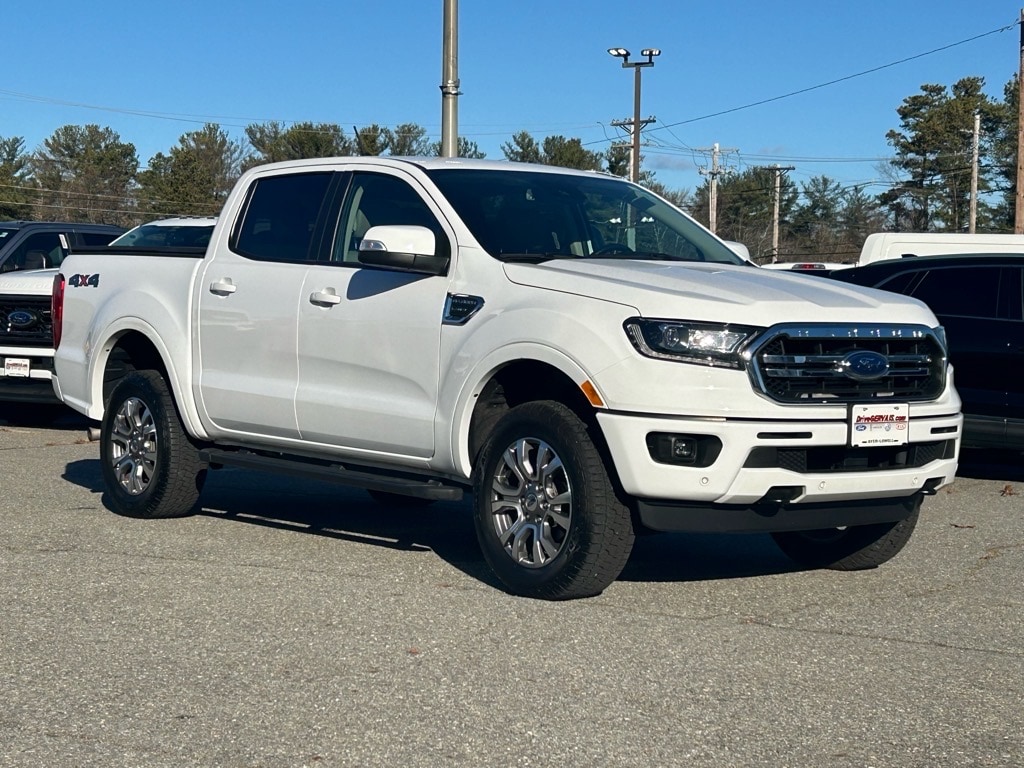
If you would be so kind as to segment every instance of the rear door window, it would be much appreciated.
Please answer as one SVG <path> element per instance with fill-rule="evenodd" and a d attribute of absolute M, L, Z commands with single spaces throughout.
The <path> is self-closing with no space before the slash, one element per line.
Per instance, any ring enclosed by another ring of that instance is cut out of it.
<path fill-rule="evenodd" d="M 253 183 L 242 219 L 236 231 L 233 250 L 252 259 L 279 262 L 299 262 L 315 260 L 314 238 L 333 176 L 332 172 L 315 172 L 261 177 Z"/>

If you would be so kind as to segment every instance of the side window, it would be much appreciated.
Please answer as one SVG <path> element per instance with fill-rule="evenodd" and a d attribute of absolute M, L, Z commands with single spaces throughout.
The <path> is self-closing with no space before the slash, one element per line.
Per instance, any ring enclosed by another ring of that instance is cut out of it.
<path fill-rule="evenodd" d="M 332 175 L 328 172 L 270 176 L 259 178 L 253 183 L 243 217 L 236 233 L 233 249 L 252 259 L 281 262 L 301 262 L 316 257 L 310 254 L 310 247 L 316 225 Z"/>
<path fill-rule="evenodd" d="M 899 273 L 874 286 L 880 289 L 896 293 L 908 295 L 912 295 L 912 290 L 915 283 L 920 280 L 923 275 L 922 271 L 907 270 L 907 271 Z"/>
<path fill-rule="evenodd" d="M 60 265 L 66 253 L 61 244 L 59 234 L 55 232 L 42 232 L 28 236 L 9 256 L 2 265 L 2 271 L 8 271 L 42 269 Z"/>
<path fill-rule="evenodd" d="M 98 233 L 84 232 L 78 234 L 82 245 L 90 247 L 107 245 L 118 236 L 117 233 Z"/>
<path fill-rule="evenodd" d="M 358 264 L 358 245 L 370 226 L 389 225 L 420 225 L 431 229 L 435 235 L 436 255 L 447 255 L 450 248 L 447 237 L 436 218 L 426 203 L 409 184 L 398 178 L 384 174 L 356 173 L 353 177 L 339 221 L 331 260 Z"/>
<path fill-rule="evenodd" d="M 913 292 L 913 297 L 922 300 L 937 314 L 982 318 L 995 318 L 999 316 L 1000 298 L 1000 268 L 991 266 L 929 269 Z"/>

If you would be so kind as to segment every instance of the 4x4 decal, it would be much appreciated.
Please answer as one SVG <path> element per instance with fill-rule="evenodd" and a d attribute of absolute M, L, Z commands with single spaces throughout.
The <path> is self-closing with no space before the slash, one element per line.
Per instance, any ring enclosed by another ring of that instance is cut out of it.
<path fill-rule="evenodd" d="M 89 275 L 85 274 L 76 274 L 69 277 L 67 281 L 68 286 L 73 287 L 98 287 L 100 277 L 99 273 Z"/>

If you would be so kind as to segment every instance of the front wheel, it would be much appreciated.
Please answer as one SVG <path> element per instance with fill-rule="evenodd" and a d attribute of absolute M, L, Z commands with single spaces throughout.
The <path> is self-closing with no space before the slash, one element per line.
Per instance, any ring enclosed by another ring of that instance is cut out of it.
<path fill-rule="evenodd" d="M 130 372 L 114 388 L 106 405 L 101 430 L 101 465 L 109 506 L 117 513 L 131 517 L 160 518 L 186 515 L 196 504 L 205 476 L 205 466 L 184 429 L 166 381 L 157 371 Z"/>
<path fill-rule="evenodd" d="M 619 501 L 602 458 L 584 422 L 568 407 L 553 401 L 537 401 L 515 407 L 499 420 L 480 453 L 475 474 L 475 527 L 483 555 L 498 578 L 515 595 L 548 599 L 569 599 L 597 595 L 618 577 L 627 562 L 635 538 L 629 510 Z"/>
<path fill-rule="evenodd" d="M 922 500 L 919 496 L 912 504 L 912 512 L 904 519 L 895 523 L 884 523 L 797 532 L 775 532 L 772 536 L 779 548 L 792 559 L 802 566 L 810 568 L 826 568 L 834 570 L 859 570 L 873 568 L 885 563 L 901 551 L 910 539 L 918 519 Z"/>

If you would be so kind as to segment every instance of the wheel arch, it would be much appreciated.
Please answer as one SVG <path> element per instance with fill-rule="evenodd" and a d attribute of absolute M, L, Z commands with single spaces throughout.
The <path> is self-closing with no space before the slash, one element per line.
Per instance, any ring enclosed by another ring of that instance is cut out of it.
<path fill-rule="evenodd" d="M 127 325 L 110 333 L 104 343 L 97 348 L 93 364 L 94 372 L 92 382 L 94 402 L 100 402 L 104 410 L 110 394 L 124 376 L 133 371 L 153 370 L 159 373 L 167 381 L 182 420 L 196 437 L 204 437 L 202 431 L 196 428 L 198 422 L 189 395 L 191 390 L 181 385 L 181 374 L 174 362 L 174 356 L 150 326 Z"/>
<path fill-rule="evenodd" d="M 478 454 L 500 418 L 512 408 L 523 403 L 540 400 L 551 400 L 563 403 L 579 416 L 589 426 L 596 427 L 595 408 L 582 388 L 583 383 L 591 381 L 584 370 L 567 358 L 557 353 L 547 355 L 513 356 L 491 365 L 475 380 L 475 384 L 465 397 L 461 420 L 454 436 L 455 461 L 461 472 L 470 477 Z"/>

